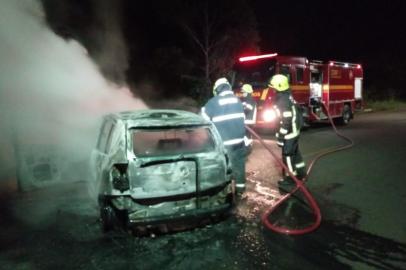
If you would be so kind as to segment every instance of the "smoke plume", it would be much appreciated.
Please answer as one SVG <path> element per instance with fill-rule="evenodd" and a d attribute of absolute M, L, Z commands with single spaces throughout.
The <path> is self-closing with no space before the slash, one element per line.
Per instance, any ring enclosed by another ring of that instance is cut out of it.
<path fill-rule="evenodd" d="M 41 172 L 33 172 L 35 162 L 56 175 L 63 181 L 64 175 L 69 175 L 70 167 L 87 160 L 96 142 L 101 116 L 107 113 L 128 110 L 138 109 L 147 107 L 140 99 L 134 98 L 128 88 L 111 83 L 103 77 L 83 46 L 75 40 L 64 40 L 52 32 L 46 24 L 42 5 L 36 0 L 0 0 L 0 145 L 0 164 L 1 162 L 0 179 L 13 178 L 20 170 L 29 175 L 17 175 L 21 178 L 31 177 L 33 173 L 41 174 Z M 55 169 L 51 166 L 52 162 L 58 165 Z M 37 175 L 39 179 L 46 177 Z M 108 57 L 102 61 L 109 61 Z"/>

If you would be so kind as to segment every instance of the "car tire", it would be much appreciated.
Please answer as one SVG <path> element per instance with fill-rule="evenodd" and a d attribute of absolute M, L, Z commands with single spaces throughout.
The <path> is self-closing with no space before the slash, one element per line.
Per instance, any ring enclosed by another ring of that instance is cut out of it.
<path fill-rule="evenodd" d="M 345 104 L 343 108 L 342 116 L 338 119 L 338 124 L 343 125 L 348 125 L 352 117 L 352 112 L 350 106 L 347 104 Z"/>
<path fill-rule="evenodd" d="M 113 207 L 109 205 L 105 205 L 100 208 L 100 219 L 103 232 L 107 232 L 112 230 L 114 229 L 117 222 L 117 218 L 116 213 Z"/>

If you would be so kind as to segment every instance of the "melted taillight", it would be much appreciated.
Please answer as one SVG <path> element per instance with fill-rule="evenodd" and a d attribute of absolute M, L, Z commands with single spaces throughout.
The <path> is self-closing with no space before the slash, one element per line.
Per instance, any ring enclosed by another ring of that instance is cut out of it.
<path fill-rule="evenodd" d="M 113 186 L 113 188 L 118 190 L 121 192 L 125 192 L 123 191 L 130 189 L 128 176 L 127 174 L 127 170 L 128 164 L 114 164 L 114 165 L 111 170 L 111 178 Z"/>

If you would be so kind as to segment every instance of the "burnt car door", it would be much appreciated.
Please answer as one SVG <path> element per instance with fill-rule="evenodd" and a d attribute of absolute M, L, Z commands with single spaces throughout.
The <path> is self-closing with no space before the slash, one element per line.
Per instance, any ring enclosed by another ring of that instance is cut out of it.
<path fill-rule="evenodd" d="M 100 184 L 103 178 L 106 173 L 106 166 L 109 161 L 108 149 L 111 142 L 111 136 L 115 127 L 115 123 L 110 120 L 103 122 L 96 147 L 91 153 L 90 166 L 90 170 L 91 182 L 89 185 L 89 191 L 92 198 L 97 198 L 100 188 Z"/>

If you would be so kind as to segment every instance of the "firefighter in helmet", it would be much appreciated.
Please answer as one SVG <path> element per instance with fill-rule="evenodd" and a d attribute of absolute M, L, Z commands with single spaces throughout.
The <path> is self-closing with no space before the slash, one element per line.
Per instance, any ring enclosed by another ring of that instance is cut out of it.
<path fill-rule="evenodd" d="M 269 86 L 275 89 L 276 93 L 274 103 L 274 108 L 280 120 L 279 124 L 279 128 L 276 133 L 277 143 L 282 149 L 282 153 L 283 163 L 288 167 L 289 171 L 299 179 L 303 180 L 306 175 L 306 171 L 305 164 L 299 149 L 299 144 L 300 130 L 303 124 L 303 117 L 299 108 L 292 96 L 291 90 L 289 86 L 288 76 L 277 74 L 271 78 Z M 293 179 L 284 171 L 284 178 L 279 182 L 280 192 L 283 193 L 290 190 L 294 185 Z"/>
<path fill-rule="evenodd" d="M 231 162 L 231 168 L 236 184 L 237 192 L 242 193 L 245 189 L 245 147 L 244 143 L 245 131 L 245 127 L 244 122 L 245 118 L 243 106 L 240 100 L 234 94 L 230 84 L 226 78 L 220 78 L 215 83 L 213 89 L 214 97 L 211 98 L 202 109 L 201 113 L 203 117 L 213 122 L 219 132 Z"/>
<path fill-rule="evenodd" d="M 256 116 L 256 103 L 252 96 L 253 90 L 252 86 L 249 84 L 244 84 L 241 89 L 242 96 L 241 99 L 244 109 L 245 117 L 245 124 L 246 124 L 250 125 L 255 124 Z"/>
<path fill-rule="evenodd" d="M 256 103 L 252 96 L 253 90 L 252 86 L 249 84 L 243 84 L 241 88 L 242 97 L 240 98 L 242 102 L 244 110 L 245 116 L 245 124 L 248 125 L 254 125 L 256 121 L 256 114 L 257 112 Z M 247 130 L 246 135 L 245 144 L 247 147 L 251 146 L 252 142 L 251 136 L 249 132 Z"/>

